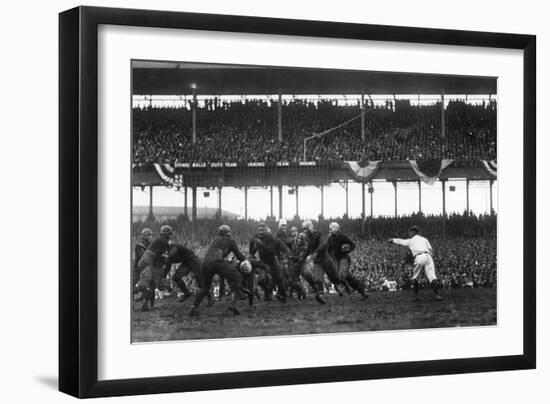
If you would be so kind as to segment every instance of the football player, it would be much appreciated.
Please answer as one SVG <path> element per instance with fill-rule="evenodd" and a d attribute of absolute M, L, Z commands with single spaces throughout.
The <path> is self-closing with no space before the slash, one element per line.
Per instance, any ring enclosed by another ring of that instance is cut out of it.
<path fill-rule="evenodd" d="M 189 273 L 193 273 L 199 289 L 202 287 L 202 280 L 200 272 L 201 264 L 200 258 L 190 249 L 180 244 L 172 244 L 169 249 L 164 271 L 164 278 L 168 274 L 171 268 L 172 264 L 179 264 L 173 276 L 173 280 L 183 293 L 183 295 L 179 300 L 179 302 L 183 302 L 191 296 L 191 293 L 188 289 L 184 279 Z M 211 293 L 208 293 L 208 306 L 212 306 L 213 302 Z"/>
<path fill-rule="evenodd" d="M 274 284 L 277 288 L 277 295 L 278 299 L 285 303 L 287 299 L 286 282 L 284 277 L 283 270 L 281 263 L 281 255 L 288 256 L 290 255 L 290 251 L 286 244 L 276 237 L 268 233 L 267 227 L 264 223 L 260 223 L 257 227 L 255 235 L 249 244 L 249 251 L 252 258 L 258 253 L 260 260 L 270 267 L 270 274 Z"/>
<path fill-rule="evenodd" d="M 342 283 L 339 278 L 337 268 L 335 264 L 332 260 L 327 251 L 327 246 L 326 242 L 323 242 L 323 237 L 321 232 L 314 229 L 313 223 L 309 220 L 307 220 L 302 223 L 303 231 L 306 235 L 306 240 L 308 247 L 308 257 L 306 260 L 306 267 L 314 267 L 310 270 L 314 273 L 317 273 L 319 267 L 326 274 L 330 282 L 334 285 L 337 292 L 342 295 L 337 286 Z"/>
<path fill-rule="evenodd" d="M 139 279 L 136 285 L 136 289 L 142 293 L 144 300 L 141 310 L 145 311 L 149 310 L 154 305 L 155 293 L 155 289 L 159 284 L 163 273 L 163 269 L 165 258 L 169 248 L 169 242 L 173 232 L 172 228 L 167 225 L 163 225 L 160 230 L 159 237 L 153 241 L 147 248 L 138 262 L 139 275 Z"/>
<path fill-rule="evenodd" d="M 336 264 L 339 280 L 346 286 L 346 290 L 350 286 L 363 296 L 363 300 L 369 296 L 365 293 L 365 287 L 359 280 L 352 275 L 350 270 L 351 262 L 350 253 L 355 249 L 355 245 L 351 239 L 341 232 L 339 224 L 336 221 L 329 224 L 329 236 L 327 240 L 327 249 L 329 254 L 333 259 Z"/>
<path fill-rule="evenodd" d="M 218 230 L 218 235 L 213 241 L 211 245 L 206 252 L 201 268 L 201 273 L 202 283 L 200 291 L 195 298 L 189 314 L 190 316 L 194 316 L 198 314 L 198 308 L 204 297 L 209 294 L 210 289 L 214 275 L 218 275 L 223 279 L 227 279 L 232 289 L 230 310 L 237 316 L 241 312 L 236 308 L 236 303 L 241 297 L 243 292 L 249 296 L 251 292 L 243 287 L 243 278 L 239 270 L 233 265 L 224 259 L 232 252 L 238 261 L 242 262 L 246 261 L 244 255 L 240 252 L 236 243 L 232 236 L 230 227 L 226 225 L 221 225 Z"/>
<path fill-rule="evenodd" d="M 312 259 L 308 265 L 306 262 L 309 251 L 307 243 L 307 237 L 305 233 L 299 233 L 296 240 L 293 244 L 290 269 L 289 273 L 290 277 L 294 282 L 299 284 L 301 289 L 301 295 L 298 296 L 304 299 L 305 297 L 305 292 L 301 286 L 299 279 L 301 274 L 311 288 L 317 301 L 322 304 L 327 303 L 322 296 L 323 290 L 323 280 L 324 272 L 318 267 L 313 265 Z"/>
<path fill-rule="evenodd" d="M 134 294 L 138 293 L 138 289 L 137 285 L 141 271 L 138 265 L 139 262 L 144 253 L 153 240 L 153 235 L 152 231 L 148 228 L 143 228 L 140 234 L 140 239 L 136 243 L 134 251 L 134 263 L 132 277 L 133 292 Z"/>

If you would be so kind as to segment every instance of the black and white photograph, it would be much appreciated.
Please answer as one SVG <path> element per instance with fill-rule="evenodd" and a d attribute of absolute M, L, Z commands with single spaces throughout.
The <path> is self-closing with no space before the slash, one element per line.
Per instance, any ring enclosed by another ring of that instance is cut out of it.
<path fill-rule="evenodd" d="M 131 174 L 132 256 L 128 258 L 132 343 L 255 337 L 415 330 L 457 327 L 498 327 L 497 305 L 498 281 L 497 238 L 498 196 L 497 157 L 497 77 L 373 71 L 275 66 L 203 63 L 136 59 L 131 61 Z"/>

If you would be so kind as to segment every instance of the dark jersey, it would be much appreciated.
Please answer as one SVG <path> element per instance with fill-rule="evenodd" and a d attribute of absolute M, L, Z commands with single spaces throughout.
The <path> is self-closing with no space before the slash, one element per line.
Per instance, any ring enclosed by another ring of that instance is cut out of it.
<path fill-rule="evenodd" d="M 337 234 L 332 234 L 328 237 L 327 242 L 327 249 L 329 254 L 333 256 L 338 260 L 349 256 L 347 254 L 355 249 L 355 245 L 353 241 L 349 239 L 346 235 L 340 232 L 335 233 Z M 341 247 L 345 244 L 349 244 L 350 248 L 349 252 L 343 252 Z"/>
<path fill-rule="evenodd" d="M 292 248 L 293 240 L 292 236 L 289 234 L 285 232 L 281 231 L 279 231 L 276 236 L 279 239 L 290 249 Z"/>
<path fill-rule="evenodd" d="M 322 235 L 320 231 L 313 231 L 312 233 L 308 232 L 306 234 L 307 237 L 308 255 L 315 253 L 321 248 L 323 247 L 322 242 Z"/>
<path fill-rule="evenodd" d="M 173 244 L 169 249 L 165 272 L 166 274 L 170 269 L 171 265 L 177 263 L 182 263 L 189 268 L 194 271 L 200 268 L 200 260 L 198 256 L 190 249 L 182 245 L 178 244 Z"/>
<path fill-rule="evenodd" d="M 134 267 L 136 267 L 137 268 L 139 261 L 143 255 L 147 248 L 149 244 L 146 240 L 142 240 L 141 241 L 136 243 L 134 251 Z"/>
<path fill-rule="evenodd" d="M 299 247 L 295 240 L 292 245 L 292 248 L 291 253 L 292 251 L 291 261 L 295 263 L 302 263 L 306 258 L 308 254 L 308 249 L 307 242 L 300 246 Z"/>
<path fill-rule="evenodd" d="M 212 261 L 224 259 L 228 255 L 232 252 L 240 262 L 245 260 L 244 255 L 240 252 L 236 243 L 234 239 L 227 237 L 218 236 L 214 240 L 205 255 L 204 261 Z"/>
<path fill-rule="evenodd" d="M 251 274 L 253 274 L 256 272 L 258 272 L 258 269 L 265 270 L 263 271 L 267 271 L 269 270 L 269 266 L 262 261 L 257 259 L 249 259 L 249 261 L 252 267 L 252 271 Z"/>
<path fill-rule="evenodd" d="M 163 255 L 167 253 L 169 248 L 169 240 L 162 238 L 157 238 L 149 245 L 147 249 L 143 254 L 151 257 L 154 265 L 158 265 L 163 263 Z"/>
<path fill-rule="evenodd" d="M 268 264 L 275 262 L 275 257 L 282 255 L 289 255 L 290 251 L 286 244 L 278 238 L 275 237 L 270 234 L 266 234 L 263 238 L 256 237 L 251 240 L 249 244 L 249 251 L 251 255 L 255 255 L 257 251 L 261 260 Z"/>

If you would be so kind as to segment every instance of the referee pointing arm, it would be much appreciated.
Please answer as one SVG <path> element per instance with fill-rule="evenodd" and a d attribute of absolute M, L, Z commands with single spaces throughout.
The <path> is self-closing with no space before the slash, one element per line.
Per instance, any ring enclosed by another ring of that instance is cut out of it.
<path fill-rule="evenodd" d="M 435 271 L 435 267 L 432 256 L 433 253 L 431 244 L 426 238 L 421 236 L 418 226 L 413 226 L 408 231 L 409 235 L 409 239 L 403 239 L 395 238 L 388 240 L 388 242 L 408 247 L 414 257 L 414 265 L 412 281 L 416 300 L 418 300 L 418 277 L 423 270 L 434 292 L 436 300 L 440 301 L 442 298 L 438 292 L 438 280 Z"/>

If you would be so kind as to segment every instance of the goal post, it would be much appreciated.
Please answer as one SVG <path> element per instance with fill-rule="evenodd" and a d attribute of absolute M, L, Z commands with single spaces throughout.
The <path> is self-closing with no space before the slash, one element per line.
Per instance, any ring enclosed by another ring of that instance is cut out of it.
<path fill-rule="evenodd" d="M 319 133 L 311 135 L 311 136 L 304 138 L 303 145 L 303 161 L 307 161 L 307 142 L 314 139 L 319 138 L 328 134 L 340 128 L 345 126 L 354 121 L 360 118 L 363 118 L 365 114 L 372 110 L 372 108 L 363 111 L 359 114 L 348 120 L 334 127 Z"/>

